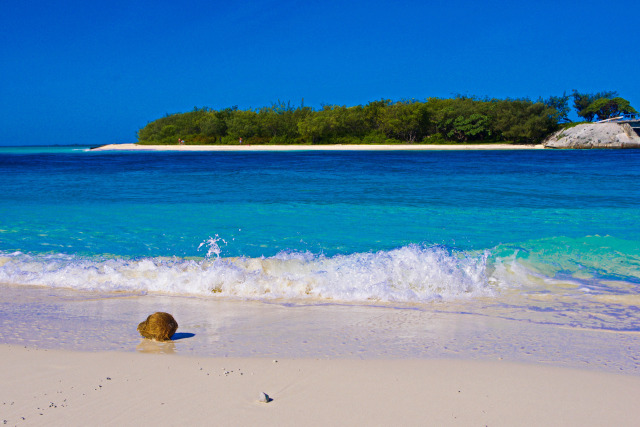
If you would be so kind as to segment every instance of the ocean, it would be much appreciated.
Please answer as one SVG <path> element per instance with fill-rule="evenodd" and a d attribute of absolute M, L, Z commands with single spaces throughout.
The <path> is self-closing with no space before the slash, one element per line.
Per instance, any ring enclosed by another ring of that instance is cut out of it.
<path fill-rule="evenodd" d="M 349 311 L 369 306 L 441 313 L 462 313 L 485 318 L 556 327 L 624 333 L 640 331 L 640 150 L 586 150 L 299 152 L 92 152 L 86 147 L 0 147 L 0 282 L 14 291 L 33 289 L 63 290 L 106 300 L 114 296 L 196 298 L 199 303 L 245 301 L 289 307 L 339 306 Z M 8 301 L 4 306 L 4 319 L 21 313 L 8 314 Z"/>

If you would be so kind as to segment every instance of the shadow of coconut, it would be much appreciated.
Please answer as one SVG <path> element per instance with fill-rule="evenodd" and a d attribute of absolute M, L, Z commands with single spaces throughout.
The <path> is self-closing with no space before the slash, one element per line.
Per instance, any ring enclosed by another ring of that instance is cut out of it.
<path fill-rule="evenodd" d="M 177 332 L 172 335 L 171 340 L 174 341 L 180 340 L 182 339 L 191 338 L 195 336 L 195 334 L 193 333 L 180 332 L 180 333 Z"/>

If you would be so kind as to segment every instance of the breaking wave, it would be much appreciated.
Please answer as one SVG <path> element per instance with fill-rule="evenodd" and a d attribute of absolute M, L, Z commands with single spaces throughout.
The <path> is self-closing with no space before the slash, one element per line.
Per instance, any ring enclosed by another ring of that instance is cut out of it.
<path fill-rule="evenodd" d="M 216 258 L 186 259 L 176 257 L 127 259 L 119 258 L 89 258 L 60 254 L 36 255 L 19 252 L 0 254 L 0 282 L 15 284 L 39 285 L 105 292 L 155 292 L 255 299 L 312 299 L 357 302 L 379 301 L 384 302 L 418 303 L 440 299 L 449 300 L 459 298 L 494 295 L 494 288 L 487 274 L 487 261 L 490 251 L 466 253 L 439 246 L 426 247 L 411 245 L 392 250 L 344 255 L 327 256 L 296 252 L 282 252 L 271 258 Z M 208 256 L 220 254 L 211 244 Z"/>
<path fill-rule="evenodd" d="M 636 305 L 640 286 L 640 253 L 636 243 L 605 236 L 588 236 L 579 239 L 559 238 L 534 240 L 517 245 L 499 245 L 491 249 L 463 251 L 440 245 L 429 246 L 412 244 L 395 249 L 328 256 L 307 252 L 283 251 L 272 257 L 222 257 L 220 245 L 226 241 L 215 234 L 197 248 L 207 255 L 199 258 L 161 257 L 143 257 L 137 258 L 69 255 L 56 253 L 42 254 L 0 252 L 0 284 L 35 285 L 103 292 L 158 292 L 170 294 L 269 300 L 275 299 L 328 301 L 357 303 L 380 302 L 408 304 L 513 295 L 517 294 L 528 299 L 521 306 L 531 308 L 532 298 L 548 301 L 549 297 L 573 303 L 584 298 Z"/>

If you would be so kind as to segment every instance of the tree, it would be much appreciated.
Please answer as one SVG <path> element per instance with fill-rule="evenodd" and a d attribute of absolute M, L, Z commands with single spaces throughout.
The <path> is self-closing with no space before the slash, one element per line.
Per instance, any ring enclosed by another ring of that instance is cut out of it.
<path fill-rule="evenodd" d="M 447 135 L 449 138 L 453 137 L 458 140 L 465 142 L 471 140 L 480 140 L 490 136 L 492 133 L 490 127 L 490 119 L 486 115 L 475 113 L 467 117 L 459 116 L 453 121 L 453 128 Z"/>
<path fill-rule="evenodd" d="M 571 122 L 568 116 L 570 110 L 569 103 L 570 95 L 567 95 L 565 90 L 562 96 L 551 96 L 546 100 L 544 102 L 545 105 L 551 108 L 554 108 L 557 112 L 557 120 L 564 123 Z"/>
<path fill-rule="evenodd" d="M 330 114 L 331 109 L 326 107 L 323 110 L 309 115 L 299 122 L 298 123 L 298 130 L 302 137 L 308 140 L 313 144 L 315 144 L 323 140 L 331 137 L 335 126 L 335 121 Z"/>
<path fill-rule="evenodd" d="M 429 123 L 429 118 L 425 103 L 409 101 L 394 103 L 386 107 L 382 116 L 379 129 L 385 133 L 390 138 L 413 143 L 421 141 L 425 137 Z"/>
<path fill-rule="evenodd" d="M 480 100 L 474 97 L 458 96 L 456 98 L 450 99 L 429 98 L 426 106 L 430 120 L 428 135 L 439 133 L 448 139 L 456 141 L 478 140 L 495 134 L 492 129 L 495 118 L 493 111 L 495 107 L 495 102 L 487 100 Z"/>
<path fill-rule="evenodd" d="M 392 104 L 392 101 L 388 99 L 380 99 L 382 100 L 369 102 L 366 106 L 363 107 L 363 111 L 365 118 L 368 122 L 369 128 L 374 131 L 378 131 L 380 128 L 384 119 L 385 114 L 385 110 Z"/>
<path fill-rule="evenodd" d="M 598 117 L 599 120 L 604 120 L 622 115 L 634 115 L 638 112 L 630 105 L 629 101 L 620 97 L 616 97 L 611 99 L 607 98 L 599 98 L 592 102 L 584 111 L 584 112 Z"/>
<path fill-rule="evenodd" d="M 227 122 L 228 134 L 229 135 L 236 139 L 241 138 L 248 138 L 260 135 L 260 129 L 258 115 L 254 110 L 238 110 L 233 112 Z"/>
<path fill-rule="evenodd" d="M 574 89 L 572 95 L 574 99 L 574 107 L 578 115 L 588 121 L 592 122 L 596 114 L 591 111 L 587 111 L 588 107 L 595 101 L 602 98 L 606 98 L 610 99 L 618 96 L 617 92 L 613 91 L 606 91 L 595 93 L 596 94 L 580 93 Z"/>
<path fill-rule="evenodd" d="M 204 135 L 212 137 L 223 137 L 226 133 L 227 127 L 226 122 L 215 114 L 209 114 L 208 116 L 201 120 L 200 125 L 201 131 Z"/>
<path fill-rule="evenodd" d="M 286 103 L 279 101 L 273 104 L 269 107 L 263 107 L 258 112 L 258 118 L 264 137 L 271 138 L 275 137 L 296 138 L 298 134 L 295 110 L 291 105 L 290 102 Z"/>
<path fill-rule="evenodd" d="M 539 141 L 552 132 L 557 129 L 557 123 L 554 119 L 553 114 L 555 110 L 539 102 L 534 103 L 529 100 L 502 100 L 496 101 L 494 112 L 495 116 L 494 121 L 494 127 L 496 132 L 498 132 L 503 140 L 509 140 L 518 143 L 534 143 Z"/>

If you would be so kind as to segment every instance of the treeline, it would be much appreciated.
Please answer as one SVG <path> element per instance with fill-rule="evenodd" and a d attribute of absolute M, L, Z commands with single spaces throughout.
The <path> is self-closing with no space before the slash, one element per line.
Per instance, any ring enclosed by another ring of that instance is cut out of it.
<path fill-rule="evenodd" d="M 289 103 L 280 102 L 259 109 L 241 110 L 236 107 L 219 110 L 196 108 L 189 112 L 169 115 L 149 123 L 138 132 L 138 143 L 143 144 L 178 144 L 180 140 L 188 144 L 239 144 L 241 139 L 244 144 L 338 144 L 451 143 L 506 142 L 519 144 L 539 142 L 567 121 L 569 96 L 565 94 L 560 97 L 552 97 L 547 100 L 532 101 L 528 99 L 494 99 L 459 96 L 450 99 L 430 98 L 425 101 L 400 101 L 380 100 L 352 107 L 327 105 L 318 110 L 303 106 L 294 107 Z M 602 95 L 617 95 L 613 91 L 589 95 L 592 103 L 600 99 Z M 596 111 L 590 119 L 602 116 Z M 588 110 L 590 104 L 582 109 Z"/>

